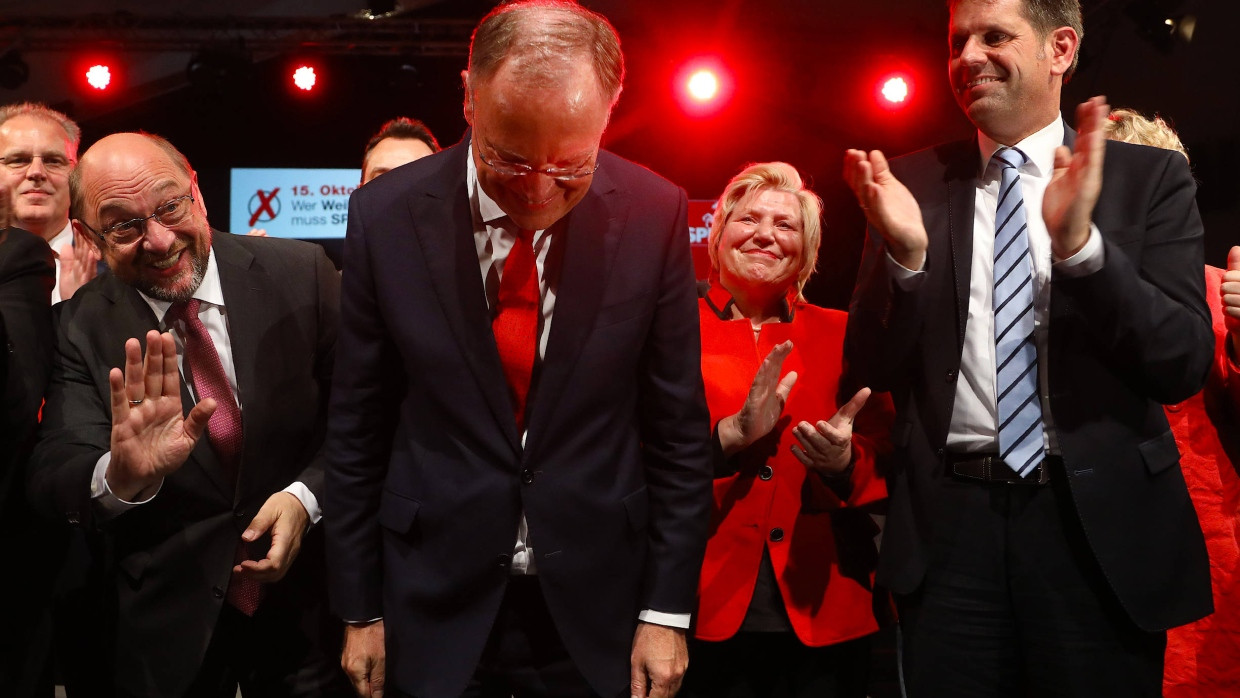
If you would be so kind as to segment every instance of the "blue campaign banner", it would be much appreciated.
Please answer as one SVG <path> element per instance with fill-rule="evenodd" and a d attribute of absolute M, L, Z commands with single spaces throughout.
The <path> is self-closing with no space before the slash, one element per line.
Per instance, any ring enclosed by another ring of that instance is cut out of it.
<path fill-rule="evenodd" d="M 254 228 L 264 228 L 269 236 L 302 239 L 329 239 L 345 237 L 349 196 L 360 184 L 360 169 L 232 168 L 231 173 L 230 232 L 243 235 Z"/>

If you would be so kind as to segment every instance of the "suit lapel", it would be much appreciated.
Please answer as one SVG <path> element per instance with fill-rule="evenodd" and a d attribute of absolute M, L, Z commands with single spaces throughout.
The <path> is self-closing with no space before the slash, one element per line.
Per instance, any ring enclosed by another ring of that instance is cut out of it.
<path fill-rule="evenodd" d="M 581 350 L 590 335 L 627 217 L 627 206 L 617 205 L 622 195 L 605 175 L 606 170 L 599 170 L 586 197 L 568 214 L 562 234 L 564 247 L 551 330 L 544 359 L 534 377 L 536 382 L 529 422 L 531 435 L 544 433 L 538 427 L 546 423 L 556 406 Z"/>
<path fill-rule="evenodd" d="M 260 444 L 251 441 L 248 435 L 266 433 L 257 424 L 269 410 L 265 403 L 268 392 L 260 389 L 259 375 L 269 377 L 279 374 L 269 363 L 279 360 L 270 350 L 260 351 L 260 342 L 277 323 L 275 315 L 283 309 L 273 305 L 273 297 L 268 288 L 271 279 L 256 266 L 254 256 L 228 233 L 213 230 L 213 244 L 225 306 L 232 357 L 242 409 L 243 434 L 246 435 L 236 487 L 227 487 L 236 497 L 247 491 L 256 474 L 247 466 L 253 459 L 246 456 L 256 452 Z M 215 460 L 215 467 L 211 469 L 212 476 L 225 483 L 220 464 Z"/>
<path fill-rule="evenodd" d="M 436 185 L 427 190 L 411 193 L 409 201 L 409 210 L 415 235 L 422 249 L 433 287 L 444 309 L 444 316 L 474 376 L 488 406 L 514 451 L 519 453 L 521 449 L 505 378 L 491 328 L 491 315 L 487 303 L 473 233 L 473 220 L 466 182 L 466 158 L 470 155 L 467 137 L 451 149 L 451 160 L 444 168 Z"/>
<path fill-rule="evenodd" d="M 957 354 L 963 350 L 968 311 L 972 262 L 976 193 L 975 182 L 979 157 L 976 137 L 971 144 L 949 158 L 945 172 L 946 193 L 948 200 L 948 220 L 954 293 L 957 313 Z"/>

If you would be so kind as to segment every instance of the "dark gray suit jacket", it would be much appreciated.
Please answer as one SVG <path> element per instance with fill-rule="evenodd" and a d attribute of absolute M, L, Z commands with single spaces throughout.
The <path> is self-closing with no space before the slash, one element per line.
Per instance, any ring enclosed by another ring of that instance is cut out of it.
<path fill-rule="evenodd" d="M 228 482 L 207 438 L 201 439 L 185 464 L 166 479 L 154 500 L 108 521 L 96 520 L 90 492 L 91 475 L 100 456 L 109 449 L 111 421 L 108 372 L 124 365 L 124 342 L 132 336 L 145 343 L 146 331 L 158 328 L 154 314 L 136 290 L 109 274 L 101 275 L 57 308 L 56 333 L 58 348 L 39 441 L 31 461 L 31 497 L 45 512 L 74 524 L 103 528 L 116 572 L 116 680 L 119 687 L 138 696 L 182 694 L 199 667 L 221 610 L 240 534 L 269 496 L 299 479 L 322 501 L 324 460 L 320 454 L 338 323 L 339 275 L 318 246 L 303 242 L 236 236 L 214 230 L 213 243 L 224 297 L 243 417 L 244 447 L 237 483 Z M 312 529 L 290 573 L 267 593 L 264 604 L 311 607 L 322 592 L 321 534 Z M 183 407 L 187 413 L 193 404 L 182 380 Z"/>
<path fill-rule="evenodd" d="M 1203 230 L 1195 202 L 1195 186 L 1185 161 L 1177 152 L 1108 141 L 1102 191 L 1092 216 L 1104 239 L 1105 263 L 1100 271 L 1081 278 L 1052 277 L 1048 346 L 1050 406 L 1077 514 L 1091 548 L 1120 603 L 1139 627 L 1155 631 L 1201 618 L 1212 610 L 1208 565 L 1202 534 L 1178 464 L 1178 452 L 1160 404 L 1182 401 L 1203 386 L 1212 355 L 1213 338 L 1201 271 Z M 929 237 L 924 283 L 910 293 L 895 288 L 888 277 L 881 237 L 871 229 L 850 311 L 845 355 L 858 380 L 878 390 L 891 390 L 898 413 L 892 435 L 896 455 L 878 581 L 898 593 L 911 593 L 921 584 L 933 531 L 953 514 L 940 508 L 938 494 L 944 478 L 942 460 L 955 396 L 968 309 L 978 148 L 973 140 L 943 145 L 891 161 L 893 172 L 918 199 Z M 1076 135 L 1069 129 L 1065 140 L 1070 146 Z"/>

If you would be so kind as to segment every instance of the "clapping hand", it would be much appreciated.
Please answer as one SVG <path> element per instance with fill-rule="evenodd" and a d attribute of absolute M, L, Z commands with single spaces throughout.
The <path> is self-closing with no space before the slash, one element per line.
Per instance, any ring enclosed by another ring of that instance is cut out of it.
<path fill-rule="evenodd" d="M 858 412 L 863 408 L 871 393 L 871 389 L 863 387 L 827 421 L 819 421 L 813 425 L 807 422 L 800 422 L 792 432 L 800 444 L 791 446 L 792 453 L 808 468 L 828 477 L 843 474 L 852 460 L 852 439 L 853 423 Z"/>
<path fill-rule="evenodd" d="M 917 272 L 923 267 L 928 240 L 919 205 L 909 190 L 891 173 L 887 160 L 881 151 L 850 150 L 845 153 L 843 177 L 852 190 L 865 214 L 868 222 L 882 236 L 893 259 L 906 268 Z"/>
<path fill-rule="evenodd" d="M 1059 260 L 1068 259 L 1088 243 L 1092 213 L 1101 191 L 1105 150 L 1104 124 L 1110 113 L 1110 108 L 1104 97 L 1096 96 L 1078 106 L 1076 114 L 1078 132 L 1073 151 L 1062 145 L 1055 150 L 1052 178 L 1044 193 L 1042 214 L 1051 240 L 1053 257 Z"/>
<path fill-rule="evenodd" d="M 93 242 L 75 228 L 74 232 L 75 242 L 63 244 L 57 252 L 61 262 L 60 275 L 60 294 L 62 301 L 71 298 L 81 286 L 88 282 L 96 276 L 98 263 L 101 258 L 100 252 Z"/>
<path fill-rule="evenodd" d="M 719 437 L 724 454 L 729 456 L 746 448 L 771 431 L 780 417 L 789 394 L 797 379 L 797 372 L 791 372 L 781 380 L 779 376 L 782 364 L 793 348 L 791 340 L 775 346 L 763 361 L 753 381 L 745 402 L 740 411 L 721 420 L 718 426 Z"/>
<path fill-rule="evenodd" d="M 1240 246 L 1233 246 L 1229 252 L 1227 266 L 1220 288 L 1221 302 L 1225 325 L 1229 332 L 1230 346 L 1230 351 L 1233 361 L 1240 361 Z"/>

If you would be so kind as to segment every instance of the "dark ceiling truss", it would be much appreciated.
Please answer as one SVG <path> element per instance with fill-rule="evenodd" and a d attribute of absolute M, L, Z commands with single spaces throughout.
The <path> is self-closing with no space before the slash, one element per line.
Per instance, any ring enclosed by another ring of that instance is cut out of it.
<path fill-rule="evenodd" d="M 177 52 L 194 51 L 205 46 L 234 46 L 256 53 L 282 53 L 290 51 L 313 51 L 328 54 L 463 56 L 468 54 L 469 38 L 477 18 L 415 18 L 396 15 L 331 17 L 156 17 L 120 13 L 116 14 L 70 17 L 11 17 L 0 20 L 0 50 L 41 51 L 79 51 L 85 48 L 132 52 Z"/>

